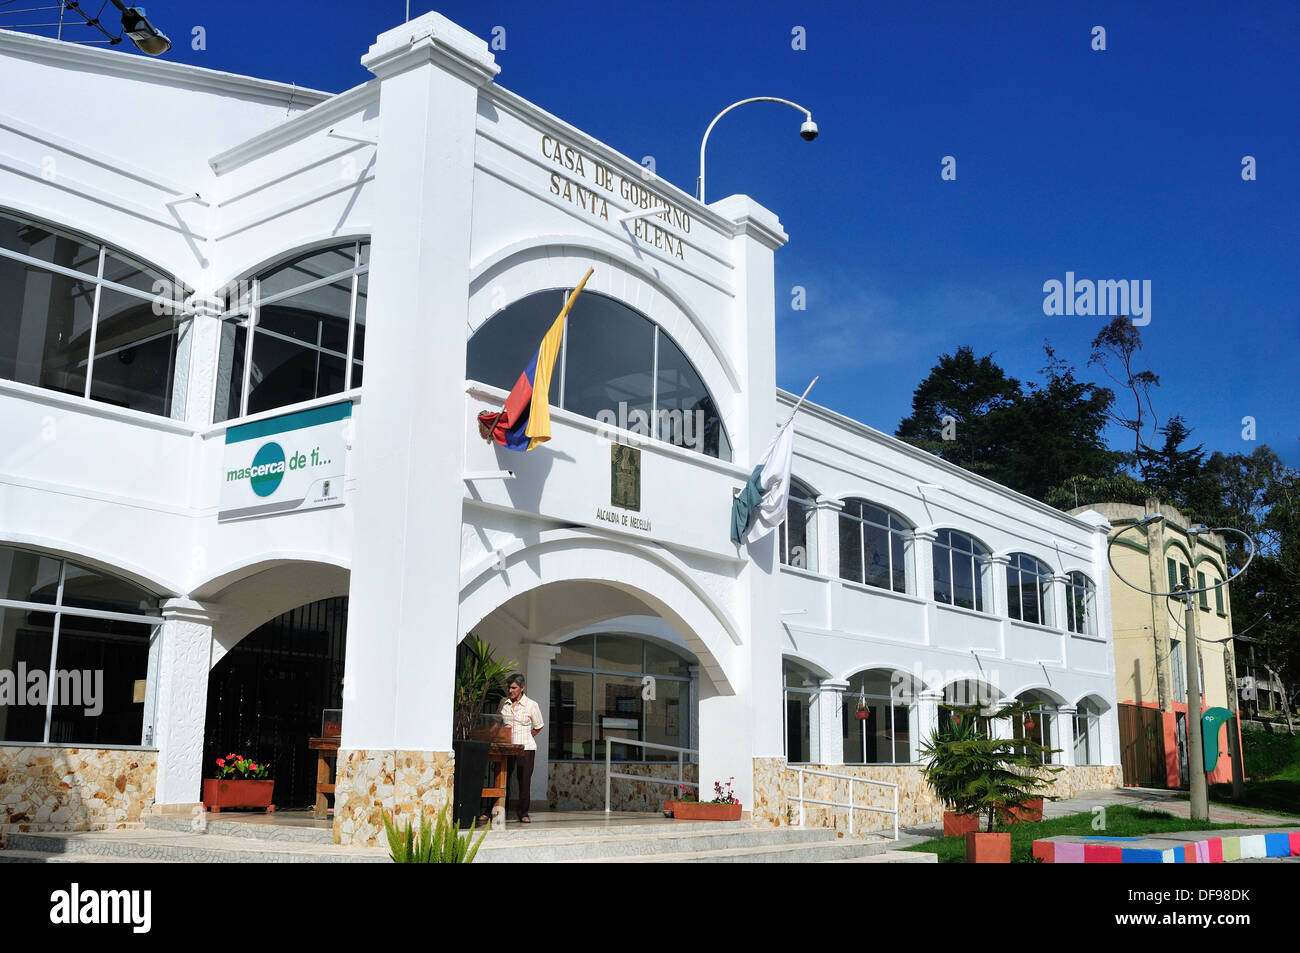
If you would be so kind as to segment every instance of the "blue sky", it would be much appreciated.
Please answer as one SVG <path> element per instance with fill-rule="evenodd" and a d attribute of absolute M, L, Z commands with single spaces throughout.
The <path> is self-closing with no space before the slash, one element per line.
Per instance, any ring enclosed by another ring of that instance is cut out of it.
<path fill-rule="evenodd" d="M 791 240 L 777 255 L 778 383 L 796 392 L 821 373 L 813 399 L 890 433 L 909 411 L 912 391 L 941 354 L 968 343 L 1022 379 L 1036 376 L 1046 339 L 1087 378 L 1088 344 L 1106 318 L 1043 315 L 1043 283 L 1071 271 L 1079 278 L 1151 280 L 1151 323 L 1143 329 L 1145 361 L 1162 379 L 1154 400 L 1161 419 L 1181 412 L 1208 449 L 1249 452 L 1257 444 L 1242 440 L 1242 417 L 1256 417 L 1259 438 L 1300 467 L 1300 108 L 1300 6 L 1288 3 L 1134 5 L 1117 3 L 910 4 L 902 11 L 863 9 L 863 4 L 758 2 L 736 3 L 411 3 L 412 16 L 434 8 L 483 38 L 505 29 L 498 82 L 634 158 L 653 155 L 660 176 L 693 191 L 701 134 L 714 113 L 737 98 L 777 95 L 809 106 L 822 131 L 812 145 L 798 138 L 799 113 L 774 104 L 748 105 L 724 118 L 709 141 L 709 198 L 743 191 L 779 214 Z M 370 77 L 358 62 L 375 35 L 404 19 L 404 2 L 348 4 L 332 0 L 205 4 L 152 0 L 148 13 L 176 44 L 168 59 L 340 92 Z M 791 288 L 807 289 L 807 310 L 791 310 Z M 1255 156 L 1258 179 L 1242 181 L 1242 157 Z M 956 158 L 956 180 L 941 181 L 941 159 Z M 206 50 L 189 46 L 194 25 L 206 29 Z M 1096 25 L 1106 29 L 1106 51 L 1091 49 Z M 791 49 L 795 26 L 806 30 L 806 50 Z"/>

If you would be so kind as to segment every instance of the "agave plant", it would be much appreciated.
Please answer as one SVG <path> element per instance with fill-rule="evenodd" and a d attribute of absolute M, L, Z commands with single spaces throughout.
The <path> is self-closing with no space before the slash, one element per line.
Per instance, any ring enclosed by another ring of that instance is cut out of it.
<path fill-rule="evenodd" d="M 444 804 L 437 817 L 435 827 L 422 812 L 417 830 L 412 819 L 408 819 L 404 831 L 398 831 L 389 812 L 385 812 L 384 819 L 385 829 L 390 848 L 390 858 L 396 863 L 472 863 L 490 827 L 490 821 L 475 843 L 473 839 L 475 827 L 471 826 L 467 835 L 461 837 L 448 817 L 448 805 Z"/>

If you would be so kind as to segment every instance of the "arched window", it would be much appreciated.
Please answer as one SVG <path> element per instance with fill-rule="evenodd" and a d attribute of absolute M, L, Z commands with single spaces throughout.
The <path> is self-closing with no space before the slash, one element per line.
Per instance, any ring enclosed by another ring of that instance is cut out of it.
<path fill-rule="evenodd" d="M 969 535 L 953 530 L 944 529 L 938 531 L 933 547 L 935 601 L 979 611 L 989 611 L 987 595 L 988 579 L 989 550 Z"/>
<path fill-rule="evenodd" d="M 368 240 L 353 240 L 301 255 L 235 283 L 226 290 L 213 421 L 219 422 L 361 387 L 364 357 L 369 251 Z M 250 328 L 252 361 L 248 361 Z"/>
<path fill-rule="evenodd" d="M 0 211 L 0 378 L 179 420 L 185 416 L 183 367 L 188 361 L 188 347 L 181 348 L 180 322 L 189 318 L 180 304 L 190 292 L 172 277 L 124 253 L 89 238 Z"/>
<path fill-rule="evenodd" d="M 1052 625 L 1053 585 L 1052 571 L 1045 563 L 1027 554 L 1017 553 L 1011 555 L 1007 567 L 1008 617 L 1026 622 L 1044 625 Z"/>
<path fill-rule="evenodd" d="M 550 402 L 567 410 L 624 429 L 725 460 L 731 460 L 731 446 L 718 407 L 695 368 L 675 342 L 652 321 L 618 301 L 591 291 L 582 293 L 569 314 L 560 353 L 551 381 Z M 537 350 L 538 344 L 564 305 L 567 290 L 538 291 L 504 308 L 478 329 L 468 343 L 466 377 L 507 390 L 512 388 Z"/>
<path fill-rule="evenodd" d="M 987 737 L 991 736 L 992 718 L 987 714 L 981 714 L 1002 707 L 996 694 L 988 684 L 975 679 L 963 679 L 947 684 L 943 690 L 943 703 L 940 708 L 938 720 L 940 733 L 944 733 L 953 728 L 957 717 L 974 717 L 976 731 Z"/>
<path fill-rule="evenodd" d="M 692 660 L 683 651 L 671 649 L 656 641 L 614 633 L 577 636 L 559 645 L 560 653 L 552 662 L 549 728 L 549 760 L 604 760 L 606 739 L 627 738 L 683 748 L 690 747 Z M 676 752 L 630 745 L 612 744 L 611 759 L 618 761 L 677 761 Z M 647 677 L 653 680 L 653 701 L 646 697 Z"/>
<path fill-rule="evenodd" d="M 1049 750 L 1039 752 L 1044 764 L 1056 763 L 1060 756 L 1051 751 L 1056 734 L 1057 704 L 1043 692 L 1029 691 L 1019 695 L 1017 700 L 1028 705 L 1029 709 L 1026 713 L 1013 715 L 1011 719 L 1014 739 L 1026 739 Z"/>
<path fill-rule="evenodd" d="M 100 745 L 153 745 L 153 682 L 150 676 L 150 644 L 156 626 L 162 623 L 157 597 L 132 583 L 88 567 L 37 552 L 0 546 L 0 672 L 17 679 L 8 687 L 14 691 L 0 706 L 0 741 Z M 143 695 L 136 689 L 147 684 Z"/>
<path fill-rule="evenodd" d="M 854 675 L 849 681 L 849 687 L 843 696 L 842 722 L 843 730 L 843 756 L 845 764 L 901 764 L 911 762 L 910 744 L 914 694 L 911 681 L 904 674 L 883 670 L 872 670 Z"/>
<path fill-rule="evenodd" d="M 817 567 L 816 494 L 801 482 L 793 479 L 791 481 L 786 520 L 779 526 L 779 553 L 781 562 L 786 565 L 815 571 Z"/>
<path fill-rule="evenodd" d="M 1079 765 L 1101 764 L 1100 751 L 1100 718 L 1102 710 L 1099 704 L 1090 698 L 1079 701 L 1074 718 L 1074 735 L 1075 755 L 1074 764 Z"/>
<path fill-rule="evenodd" d="M 856 499 L 848 499 L 839 517 L 840 576 L 845 579 L 898 592 L 907 592 L 906 541 L 910 529 L 900 517 L 884 508 Z"/>
<path fill-rule="evenodd" d="M 783 685 L 786 758 L 789 763 L 811 763 L 817 761 L 820 744 L 819 730 L 816 707 L 820 686 L 821 678 L 810 669 L 790 659 L 783 659 Z"/>
<path fill-rule="evenodd" d="M 1072 571 L 1067 576 L 1066 595 L 1067 622 L 1069 631 L 1085 635 L 1097 635 L 1096 606 L 1096 592 L 1094 583 L 1082 572 Z"/>

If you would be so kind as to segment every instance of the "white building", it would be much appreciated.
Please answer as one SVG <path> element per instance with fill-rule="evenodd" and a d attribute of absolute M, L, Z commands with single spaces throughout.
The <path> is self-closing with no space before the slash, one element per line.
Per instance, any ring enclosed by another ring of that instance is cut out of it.
<path fill-rule="evenodd" d="M 775 386 L 773 255 L 787 239 L 775 214 L 738 194 L 705 206 L 595 139 L 499 86 L 487 44 L 434 13 L 382 34 L 361 60 L 375 78 L 338 95 L 0 31 L 0 86 L 41 94 L 6 97 L 0 143 L 0 671 L 103 671 L 102 711 L 29 694 L 0 709 L 0 828 L 113 826 L 157 805 L 182 809 L 197 802 L 206 761 L 237 745 L 279 764 L 277 802 L 291 807 L 315 760 L 304 748 L 323 707 L 344 706 L 335 831 L 342 842 L 373 842 L 382 810 L 441 804 L 452 774 L 451 686 L 458 642 L 472 630 L 519 664 L 550 723 L 540 739 L 534 796 L 563 806 L 603 807 L 605 738 L 629 738 L 697 750 L 700 781 L 729 780 L 758 823 L 786 823 L 796 761 L 901 785 L 904 821 L 938 817 L 912 763 L 945 695 L 977 682 L 982 695 L 1040 698 L 1066 791 L 1113 786 L 1119 778 L 1104 520 L 1069 517 L 811 403 L 798 412 L 795 472 L 801 486 L 786 527 L 750 548 L 729 542 L 730 502 L 794 400 Z M 570 289 L 590 266 L 596 270 L 571 317 L 552 392 L 552 441 L 524 455 L 481 440 L 474 414 L 499 407 Z M 649 806 L 669 789 L 619 781 L 615 807 Z M 161 122 L 166 135 L 141 135 L 121 107 Z M 676 754 L 670 760 L 621 770 L 676 777 Z M 655 420 L 653 439 L 634 433 L 639 419 Z M 635 443 L 634 462 L 610 448 Z"/>

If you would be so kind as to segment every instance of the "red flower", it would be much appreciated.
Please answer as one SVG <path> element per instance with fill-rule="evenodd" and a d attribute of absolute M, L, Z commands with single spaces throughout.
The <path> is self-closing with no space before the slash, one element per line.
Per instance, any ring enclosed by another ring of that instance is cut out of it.
<path fill-rule="evenodd" d="M 217 758 L 216 762 L 219 767 L 225 767 L 225 759 L 221 758 Z"/>
<path fill-rule="evenodd" d="M 250 763 L 250 768 L 253 770 L 257 770 L 257 765 L 254 763 Z"/>

